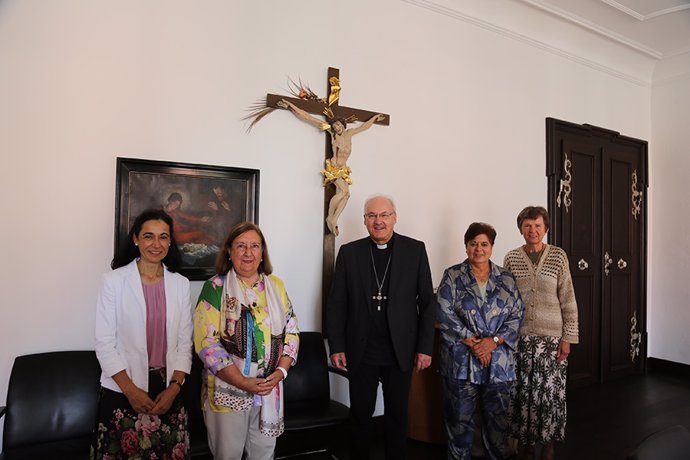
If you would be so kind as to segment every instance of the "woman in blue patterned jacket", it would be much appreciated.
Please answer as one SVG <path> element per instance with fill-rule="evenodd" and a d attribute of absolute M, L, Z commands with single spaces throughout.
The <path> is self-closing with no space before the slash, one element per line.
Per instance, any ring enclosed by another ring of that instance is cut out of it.
<path fill-rule="evenodd" d="M 445 418 L 448 437 L 448 457 L 454 459 L 470 459 L 474 430 L 473 416 L 478 398 L 481 406 L 484 449 L 489 459 L 504 459 L 507 455 L 508 416 L 511 386 L 516 377 L 513 357 L 524 307 L 512 274 L 490 260 L 496 233 L 491 225 L 483 223 L 472 223 L 464 235 L 467 259 L 445 271 L 437 293 L 439 308 L 438 317 L 441 333 L 440 367 L 444 384 Z"/>

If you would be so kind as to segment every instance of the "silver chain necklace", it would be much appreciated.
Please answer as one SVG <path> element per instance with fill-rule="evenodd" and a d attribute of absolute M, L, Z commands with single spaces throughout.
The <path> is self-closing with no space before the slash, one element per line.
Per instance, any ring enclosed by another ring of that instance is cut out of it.
<path fill-rule="evenodd" d="M 387 300 L 387 296 L 382 295 L 382 290 L 387 274 L 391 259 L 392 253 L 389 255 L 386 267 L 384 273 L 382 281 L 379 284 L 379 281 L 372 250 L 370 246 L 370 254 L 373 268 L 376 280 L 378 291 L 377 295 L 372 296 L 372 300 L 378 300 L 377 311 L 381 311 L 381 300 Z"/>

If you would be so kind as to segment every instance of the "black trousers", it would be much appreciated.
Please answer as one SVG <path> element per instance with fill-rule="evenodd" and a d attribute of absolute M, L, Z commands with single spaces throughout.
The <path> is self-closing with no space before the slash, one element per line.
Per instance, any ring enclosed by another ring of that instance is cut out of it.
<path fill-rule="evenodd" d="M 391 460 L 398 460 L 406 458 L 406 440 L 408 401 L 412 369 L 405 371 L 400 370 L 397 365 L 382 366 L 362 363 L 356 370 L 349 375 L 350 417 L 352 437 L 350 458 L 360 460 L 366 460 L 370 458 L 369 453 L 371 441 L 372 423 L 372 416 L 375 410 L 378 382 L 382 384 L 384 403 L 384 434 L 385 458 Z"/>

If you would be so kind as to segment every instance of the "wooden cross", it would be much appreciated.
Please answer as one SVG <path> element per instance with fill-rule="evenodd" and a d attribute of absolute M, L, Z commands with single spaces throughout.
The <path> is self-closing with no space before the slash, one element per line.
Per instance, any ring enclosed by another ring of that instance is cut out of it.
<path fill-rule="evenodd" d="M 323 225 L 324 229 L 322 277 L 322 306 L 325 306 L 333 277 L 335 261 L 335 235 L 329 231 L 325 223 L 329 208 L 329 204 L 335 192 L 335 186 L 324 187 L 324 214 Z M 323 116 L 325 106 L 324 101 L 303 99 L 273 94 L 267 94 L 265 106 L 277 108 L 278 102 L 284 99 L 289 101 L 301 109 L 311 114 Z M 336 101 L 329 106 L 335 117 L 347 118 L 354 115 L 358 121 L 363 122 L 382 112 L 375 112 L 338 105 L 340 101 Z M 336 77 L 339 81 L 339 69 L 328 67 L 326 96 L 331 95 L 331 78 Z M 325 131 L 325 159 L 331 158 L 333 154 L 331 144 L 330 134 Z M 383 121 L 376 121 L 375 124 L 389 125 L 390 117 L 387 113 Z"/>

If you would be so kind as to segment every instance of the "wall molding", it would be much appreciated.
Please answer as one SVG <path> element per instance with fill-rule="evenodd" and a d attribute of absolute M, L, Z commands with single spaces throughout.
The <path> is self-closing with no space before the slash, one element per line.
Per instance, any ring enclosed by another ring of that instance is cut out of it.
<path fill-rule="evenodd" d="M 570 60 L 577 63 L 645 88 L 651 88 L 651 82 L 623 72 L 588 59 L 536 39 L 488 22 L 473 16 L 428 0 L 400 0 L 406 3 L 458 20 L 462 21 L 512 39 Z M 532 0 L 521 0 L 528 3 L 532 3 Z"/>
<path fill-rule="evenodd" d="M 679 56 L 681 56 L 685 54 L 690 54 L 690 46 L 675 51 L 664 54 L 663 58 L 669 58 Z"/>
<path fill-rule="evenodd" d="M 616 42 L 655 59 L 661 59 L 662 53 L 639 43 L 601 26 L 579 16 L 549 4 L 547 4 L 539 0 L 520 0 L 523 2 L 529 4 L 546 12 L 599 35 L 612 41 Z"/>
<path fill-rule="evenodd" d="M 614 0 L 599 0 L 604 3 L 640 21 L 643 21 L 664 15 L 673 13 L 687 9 L 690 9 L 690 4 L 685 4 L 660 10 L 656 10 L 646 15 L 638 12 Z"/>

